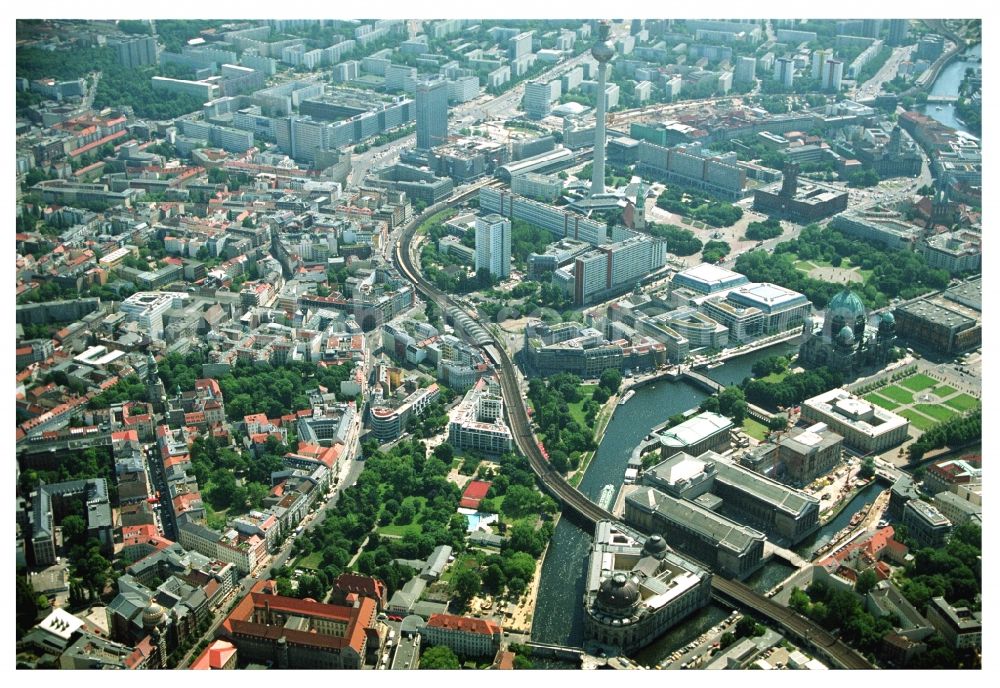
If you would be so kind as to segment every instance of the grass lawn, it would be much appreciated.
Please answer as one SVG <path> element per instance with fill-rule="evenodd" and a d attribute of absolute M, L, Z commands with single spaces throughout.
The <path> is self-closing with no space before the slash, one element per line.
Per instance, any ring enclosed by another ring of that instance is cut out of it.
<path fill-rule="evenodd" d="M 572 403 L 568 405 L 569 412 L 571 416 L 582 428 L 586 428 L 587 424 L 585 420 L 584 406 L 592 397 L 597 385 L 591 384 L 585 384 L 580 386 L 581 395 L 581 399 L 577 402 Z"/>
<path fill-rule="evenodd" d="M 204 507 L 206 511 L 206 519 L 208 527 L 220 530 L 225 527 L 227 516 L 229 509 L 218 511 L 213 509 L 207 500 L 203 500 Z M 210 480 L 207 485 L 211 485 Z M 208 488 L 206 487 L 206 492 L 208 492 Z"/>
<path fill-rule="evenodd" d="M 414 523 L 406 525 L 390 525 L 379 527 L 377 531 L 380 535 L 398 536 L 402 537 L 408 534 L 416 535 L 420 535 L 422 531 L 420 524 Z"/>
<path fill-rule="evenodd" d="M 980 405 L 980 400 L 970 395 L 963 393 L 944 402 L 945 404 L 962 412 L 973 409 Z"/>
<path fill-rule="evenodd" d="M 460 571 L 466 568 L 469 568 L 474 570 L 478 568 L 480 564 L 480 552 L 476 551 L 472 551 L 464 555 L 458 555 L 452 565 L 447 567 L 440 579 L 450 585 L 452 578 Z"/>
<path fill-rule="evenodd" d="M 457 210 L 453 208 L 448 208 L 432 215 L 422 222 L 418 227 L 415 233 L 418 234 L 425 234 L 431 226 L 444 222 L 457 214 Z"/>
<path fill-rule="evenodd" d="M 742 427 L 744 432 L 748 435 L 760 441 L 764 441 L 768 432 L 768 428 L 764 425 L 750 418 L 745 418 Z"/>
<path fill-rule="evenodd" d="M 307 556 L 300 559 L 295 562 L 294 568 L 307 568 L 317 570 L 320 568 L 322 557 L 322 551 L 315 551 Z"/>
<path fill-rule="evenodd" d="M 955 393 L 956 389 L 947 385 L 940 385 L 931 391 L 936 395 L 940 397 L 946 397 L 951 395 Z"/>
<path fill-rule="evenodd" d="M 883 396 L 901 404 L 913 403 L 913 397 L 910 392 L 896 385 L 892 385 L 878 390 L 878 393 Z"/>
<path fill-rule="evenodd" d="M 786 370 L 782 372 L 774 372 L 769 374 L 763 378 L 761 378 L 762 381 L 770 383 L 775 383 L 780 382 L 790 374 L 790 370 Z"/>
<path fill-rule="evenodd" d="M 871 393 L 863 397 L 866 401 L 879 406 L 888 410 L 895 410 L 900 405 L 875 393 Z"/>
<path fill-rule="evenodd" d="M 946 421 L 955 416 L 955 412 L 945 406 L 934 404 L 918 404 L 913 407 L 918 411 L 940 422 Z"/>
<path fill-rule="evenodd" d="M 936 385 L 937 383 L 934 379 L 921 373 L 917 373 L 899 382 L 899 384 L 915 392 L 918 392 Z"/>
<path fill-rule="evenodd" d="M 414 507 L 416 513 L 411 523 L 405 525 L 391 524 L 384 526 L 378 527 L 378 533 L 387 535 L 402 536 L 411 533 L 418 536 L 422 531 L 421 523 L 423 516 L 423 511 L 428 498 L 421 496 L 408 496 L 402 501 L 401 505 L 409 503 Z"/>
<path fill-rule="evenodd" d="M 912 409 L 904 409 L 898 414 L 910 420 L 913 425 L 920 430 L 925 431 L 937 424 L 935 421 L 927 417 Z"/>

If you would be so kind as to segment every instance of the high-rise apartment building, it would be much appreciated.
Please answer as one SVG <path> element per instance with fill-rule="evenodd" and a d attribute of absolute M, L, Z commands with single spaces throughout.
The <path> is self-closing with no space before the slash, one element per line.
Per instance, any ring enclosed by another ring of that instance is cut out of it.
<path fill-rule="evenodd" d="M 107 44 L 115 49 L 118 62 L 127 68 L 132 69 L 143 66 L 157 63 L 157 48 L 155 36 L 132 36 L 114 40 L 109 40 Z"/>
<path fill-rule="evenodd" d="M 840 92 L 844 68 L 844 64 L 841 60 L 830 59 L 824 64 L 822 74 L 822 89 L 827 91 Z"/>
<path fill-rule="evenodd" d="M 507 278 L 510 272 L 511 234 L 511 222 L 495 213 L 484 216 L 476 218 L 475 236 L 476 244 L 476 252 L 475 267 L 477 271 L 481 269 L 488 269 L 491 275 L 500 278 Z"/>
<path fill-rule="evenodd" d="M 449 90 L 447 81 L 443 80 L 418 82 L 416 93 L 416 147 L 421 150 L 428 150 L 444 143 L 447 138 L 448 114 L 448 98 Z"/>
<path fill-rule="evenodd" d="M 752 57 L 740 57 L 735 67 L 734 82 L 738 84 L 752 83 L 755 79 L 756 59 Z"/>
<path fill-rule="evenodd" d="M 895 46 L 904 45 L 908 39 L 909 20 L 905 19 L 891 19 L 889 25 L 888 44 Z"/>
<path fill-rule="evenodd" d="M 822 79 L 824 75 L 824 67 L 827 61 L 833 58 L 833 51 L 829 49 L 821 49 L 813 51 L 812 62 L 811 79 Z"/>
<path fill-rule="evenodd" d="M 787 87 L 793 86 L 794 72 L 794 63 L 792 59 L 782 57 L 775 60 L 775 80 Z"/>

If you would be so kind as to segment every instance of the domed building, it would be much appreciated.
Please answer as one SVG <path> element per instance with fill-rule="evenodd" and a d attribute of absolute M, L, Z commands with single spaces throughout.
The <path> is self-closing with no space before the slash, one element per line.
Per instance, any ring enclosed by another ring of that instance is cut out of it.
<path fill-rule="evenodd" d="M 806 338 L 800 347 L 798 362 L 807 367 L 827 366 L 844 374 L 850 375 L 865 367 L 882 367 L 891 360 L 896 341 L 894 316 L 887 312 L 877 316 L 871 324 L 866 308 L 860 298 L 848 288 L 834 295 L 827 306 L 821 327 Z"/>
<path fill-rule="evenodd" d="M 661 535 L 645 536 L 620 524 L 610 521 L 599 521 L 595 528 L 594 544 L 591 553 L 584 598 L 585 613 L 584 626 L 586 639 L 590 642 L 627 652 L 638 649 L 650 643 L 691 613 L 709 603 L 711 592 L 711 573 L 671 550 Z"/>

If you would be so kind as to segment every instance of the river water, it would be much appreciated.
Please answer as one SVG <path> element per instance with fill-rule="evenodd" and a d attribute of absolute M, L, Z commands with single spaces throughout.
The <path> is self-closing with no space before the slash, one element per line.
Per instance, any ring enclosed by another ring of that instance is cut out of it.
<path fill-rule="evenodd" d="M 586 563 L 593 536 L 566 518 L 562 518 L 555 528 L 542 569 L 538 600 L 532 628 L 532 639 L 541 642 L 578 646 L 583 643 L 583 613 L 582 604 Z M 662 381 L 640 389 L 625 406 L 618 408 L 580 485 L 581 491 L 595 501 L 604 485 L 610 483 L 620 488 L 632 449 L 653 428 L 665 422 L 668 417 L 695 407 L 707 396 L 704 392 L 687 384 Z M 713 604 L 688 619 L 643 652 L 640 661 L 652 665 L 722 619 L 731 611 Z M 750 375 L 753 363 L 763 357 L 785 354 L 795 349 L 795 345 L 785 343 L 746 355 L 712 370 L 701 371 L 726 385 L 738 382 Z M 765 591 L 790 573 L 782 571 L 783 565 L 775 564 L 778 568 L 767 574 L 767 568 L 755 577 Z M 775 575 L 778 579 L 768 584 Z"/>
<path fill-rule="evenodd" d="M 981 58 L 983 47 L 979 44 L 970 48 L 940 72 L 929 93 L 932 96 L 957 96 L 959 89 L 967 68 L 980 68 L 982 63 L 967 61 L 969 57 Z M 956 117 L 954 104 L 927 104 L 921 108 L 922 113 L 935 119 L 945 125 L 959 131 L 968 133 L 966 127 Z"/>

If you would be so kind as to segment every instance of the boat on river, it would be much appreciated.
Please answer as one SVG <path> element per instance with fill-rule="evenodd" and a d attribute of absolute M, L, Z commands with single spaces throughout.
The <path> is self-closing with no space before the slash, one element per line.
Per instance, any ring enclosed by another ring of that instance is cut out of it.
<path fill-rule="evenodd" d="M 631 390 L 631 389 L 626 392 L 618 402 L 618 406 L 622 406 L 626 404 L 635 394 L 635 390 Z"/>
<path fill-rule="evenodd" d="M 597 502 L 601 509 L 610 510 L 616 491 L 613 484 L 606 484 L 602 489 Z"/>

